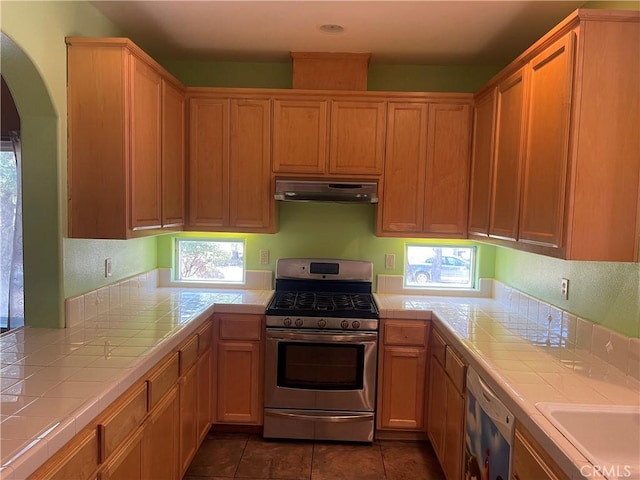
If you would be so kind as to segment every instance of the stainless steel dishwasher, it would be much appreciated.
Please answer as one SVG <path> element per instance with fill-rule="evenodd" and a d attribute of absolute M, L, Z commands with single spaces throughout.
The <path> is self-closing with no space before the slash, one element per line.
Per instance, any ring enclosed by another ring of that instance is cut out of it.
<path fill-rule="evenodd" d="M 465 433 L 465 480 L 509 480 L 511 476 L 511 447 L 513 443 L 515 424 L 513 415 L 473 369 L 469 368 L 467 372 L 467 387 Z"/>

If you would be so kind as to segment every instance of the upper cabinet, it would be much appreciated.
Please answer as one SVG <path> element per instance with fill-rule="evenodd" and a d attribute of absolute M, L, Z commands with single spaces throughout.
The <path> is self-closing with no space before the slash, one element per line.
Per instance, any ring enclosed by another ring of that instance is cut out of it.
<path fill-rule="evenodd" d="M 470 236 L 525 250 L 572 260 L 609 261 L 638 261 L 639 220 L 640 148 L 636 137 L 640 126 L 640 43 L 640 12 L 582 9 L 569 17 L 518 58 L 476 95 L 469 229 Z"/>
<path fill-rule="evenodd" d="M 389 101 L 386 134 L 386 154 L 384 170 L 382 199 L 378 212 L 378 236 L 420 236 L 458 238 L 466 238 L 468 176 L 469 172 L 472 104 L 471 99 L 465 96 L 457 101 L 403 103 Z"/>
<path fill-rule="evenodd" d="M 273 145 L 273 173 L 278 174 L 308 174 L 353 175 L 380 175 L 383 169 L 386 102 L 382 99 L 377 99 L 314 97 L 307 92 L 290 92 L 287 98 L 275 98 L 274 105 Z"/>
<path fill-rule="evenodd" d="M 67 38 L 68 52 L 68 215 L 69 237 L 87 238 L 123 239 L 180 228 L 184 222 L 184 87 L 130 41 L 122 38 Z"/>
<path fill-rule="evenodd" d="M 188 228 L 193 230 L 226 231 L 271 232 L 275 229 L 273 197 L 271 185 L 271 107 L 269 98 L 238 98 L 202 93 L 189 98 L 189 215 Z"/>

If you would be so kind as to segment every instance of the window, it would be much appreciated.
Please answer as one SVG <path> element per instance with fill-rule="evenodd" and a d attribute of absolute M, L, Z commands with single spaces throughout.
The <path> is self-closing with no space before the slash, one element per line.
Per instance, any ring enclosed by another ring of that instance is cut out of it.
<path fill-rule="evenodd" d="M 447 246 L 443 245 L 407 245 L 405 259 L 405 287 L 443 288 L 473 288 L 474 284 L 475 260 L 476 247 Z"/>
<path fill-rule="evenodd" d="M 176 276 L 178 280 L 189 281 L 199 281 L 229 283 L 244 283 L 244 240 L 210 240 L 176 239 L 176 246 L 177 271 Z"/>

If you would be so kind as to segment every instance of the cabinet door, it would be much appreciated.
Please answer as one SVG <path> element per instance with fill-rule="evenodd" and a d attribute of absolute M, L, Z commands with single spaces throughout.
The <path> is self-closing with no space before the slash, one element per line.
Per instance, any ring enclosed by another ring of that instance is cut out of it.
<path fill-rule="evenodd" d="M 197 409 L 197 387 L 196 366 L 194 365 L 185 375 L 180 378 L 179 385 L 180 409 L 180 437 L 180 476 L 184 475 L 197 450 L 197 433 L 196 429 Z"/>
<path fill-rule="evenodd" d="M 380 394 L 378 410 L 378 428 L 386 428 L 418 430 L 424 430 L 424 400 L 426 377 L 426 352 L 425 348 L 400 347 L 384 347 L 382 366 Z"/>
<path fill-rule="evenodd" d="M 428 108 L 426 104 L 413 104 L 389 103 L 386 136 L 386 156 L 384 170 L 384 181 L 381 211 L 381 233 L 390 232 L 421 233 L 424 214 L 424 192 L 425 186 L 427 114 Z"/>
<path fill-rule="evenodd" d="M 378 175 L 383 173 L 385 129 L 385 101 L 332 101 L 331 112 L 330 158 L 329 172 L 339 174 L 367 174 Z"/>
<path fill-rule="evenodd" d="M 444 454 L 444 461 L 442 466 L 447 478 L 452 480 L 462 478 L 463 451 L 464 429 L 464 419 L 465 405 L 464 398 L 456 389 L 452 381 L 446 377 L 446 404 Z"/>
<path fill-rule="evenodd" d="M 524 168 L 522 204 L 519 226 L 519 241 L 529 242 L 556 247 L 562 246 L 567 172 L 570 110 L 573 74 L 573 53 L 574 33 L 571 32 L 539 54 L 530 64 L 530 94 L 527 124 L 527 138 L 524 157 Z"/>
<path fill-rule="evenodd" d="M 183 92 L 164 79 L 162 85 L 162 193 L 163 197 L 162 204 L 162 227 L 174 227 L 184 225 L 185 204 L 185 101 Z"/>
<path fill-rule="evenodd" d="M 189 161 L 189 225 L 204 227 L 221 227 L 228 224 L 229 217 L 228 202 L 229 173 L 228 169 L 229 145 L 229 99 L 191 99 L 190 104 L 189 145 L 190 154 Z"/>
<path fill-rule="evenodd" d="M 131 159 L 130 185 L 131 191 L 131 226 L 133 230 L 148 228 L 160 227 L 162 223 L 162 216 L 161 205 L 162 200 L 161 161 L 161 79 L 159 73 L 131 54 L 130 75 L 132 80 L 131 96 L 130 139 Z"/>
<path fill-rule="evenodd" d="M 178 471 L 179 451 L 179 419 L 180 413 L 178 391 L 178 387 L 176 384 L 163 398 L 151 412 L 145 425 L 143 458 L 144 462 L 143 472 L 144 478 L 153 479 L 176 479 L 180 478 Z"/>
<path fill-rule="evenodd" d="M 216 398 L 215 422 L 222 422 L 260 425 L 262 421 L 262 376 L 260 372 L 261 359 L 260 361 L 261 349 L 259 342 L 226 341 L 217 343 L 216 364 L 216 383 L 214 387 Z"/>
<path fill-rule="evenodd" d="M 513 451 L 512 480 L 527 480 L 531 479 L 540 480 L 568 480 L 569 478 L 556 464 L 553 460 L 530 435 L 530 434 L 520 427 L 517 427 L 515 433 Z"/>
<path fill-rule="evenodd" d="M 447 405 L 446 380 L 446 374 L 442 365 L 432 356 L 430 360 L 429 392 L 428 411 L 428 435 L 434 450 L 442 465 L 444 458 L 445 437 Z"/>
<path fill-rule="evenodd" d="M 198 443 L 201 443 L 207 434 L 211 426 L 212 392 L 212 358 L 211 351 L 209 350 L 202 354 L 196 366 L 197 370 L 197 421 Z"/>
<path fill-rule="evenodd" d="M 496 106 L 496 88 L 492 89 L 476 99 L 474 113 L 474 127 L 470 189 L 469 215 L 468 230 L 469 234 L 488 235 L 491 196 L 495 131 L 494 127 Z"/>
<path fill-rule="evenodd" d="M 468 186 L 470 155 L 471 117 L 471 105 L 461 105 L 435 104 L 429 106 L 429 118 L 427 138 L 427 166 L 425 190 L 426 197 L 424 227 L 425 232 L 456 237 L 466 237 Z"/>
<path fill-rule="evenodd" d="M 272 212 L 274 203 L 271 189 L 270 100 L 231 100 L 231 123 L 229 183 L 230 226 L 253 230 L 266 231 L 273 226 Z"/>
<path fill-rule="evenodd" d="M 144 478 L 143 473 L 143 428 L 141 427 L 122 444 L 119 447 L 110 458 L 103 466 L 100 472 L 100 480 L 125 480 L 140 479 Z"/>
<path fill-rule="evenodd" d="M 327 150 L 328 102 L 324 100 L 274 100 L 273 149 L 273 173 L 325 173 L 327 158 Z"/>
<path fill-rule="evenodd" d="M 492 198 L 489 235 L 493 237 L 508 239 L 517 239 L 519 208 L 520 203 L 521 161 L 525 92 L 526 75 L 524 69 L 521 69 L 499 84 L 498 88 L 496 130 L 496 146 L 493 181 L 493 193 Z"/>

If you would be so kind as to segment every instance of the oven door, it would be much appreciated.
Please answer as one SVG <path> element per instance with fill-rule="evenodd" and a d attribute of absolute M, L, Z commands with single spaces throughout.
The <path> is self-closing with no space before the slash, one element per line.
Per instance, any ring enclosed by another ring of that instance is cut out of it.
<path fill-rule="evenodd" d="M 274 408 L 356 411 L 374 411 L 375 396 L 378 332 L 363 332 L 299 331 L 267 329 L 266 336 L 265 379 L 265 407 Z"/>

